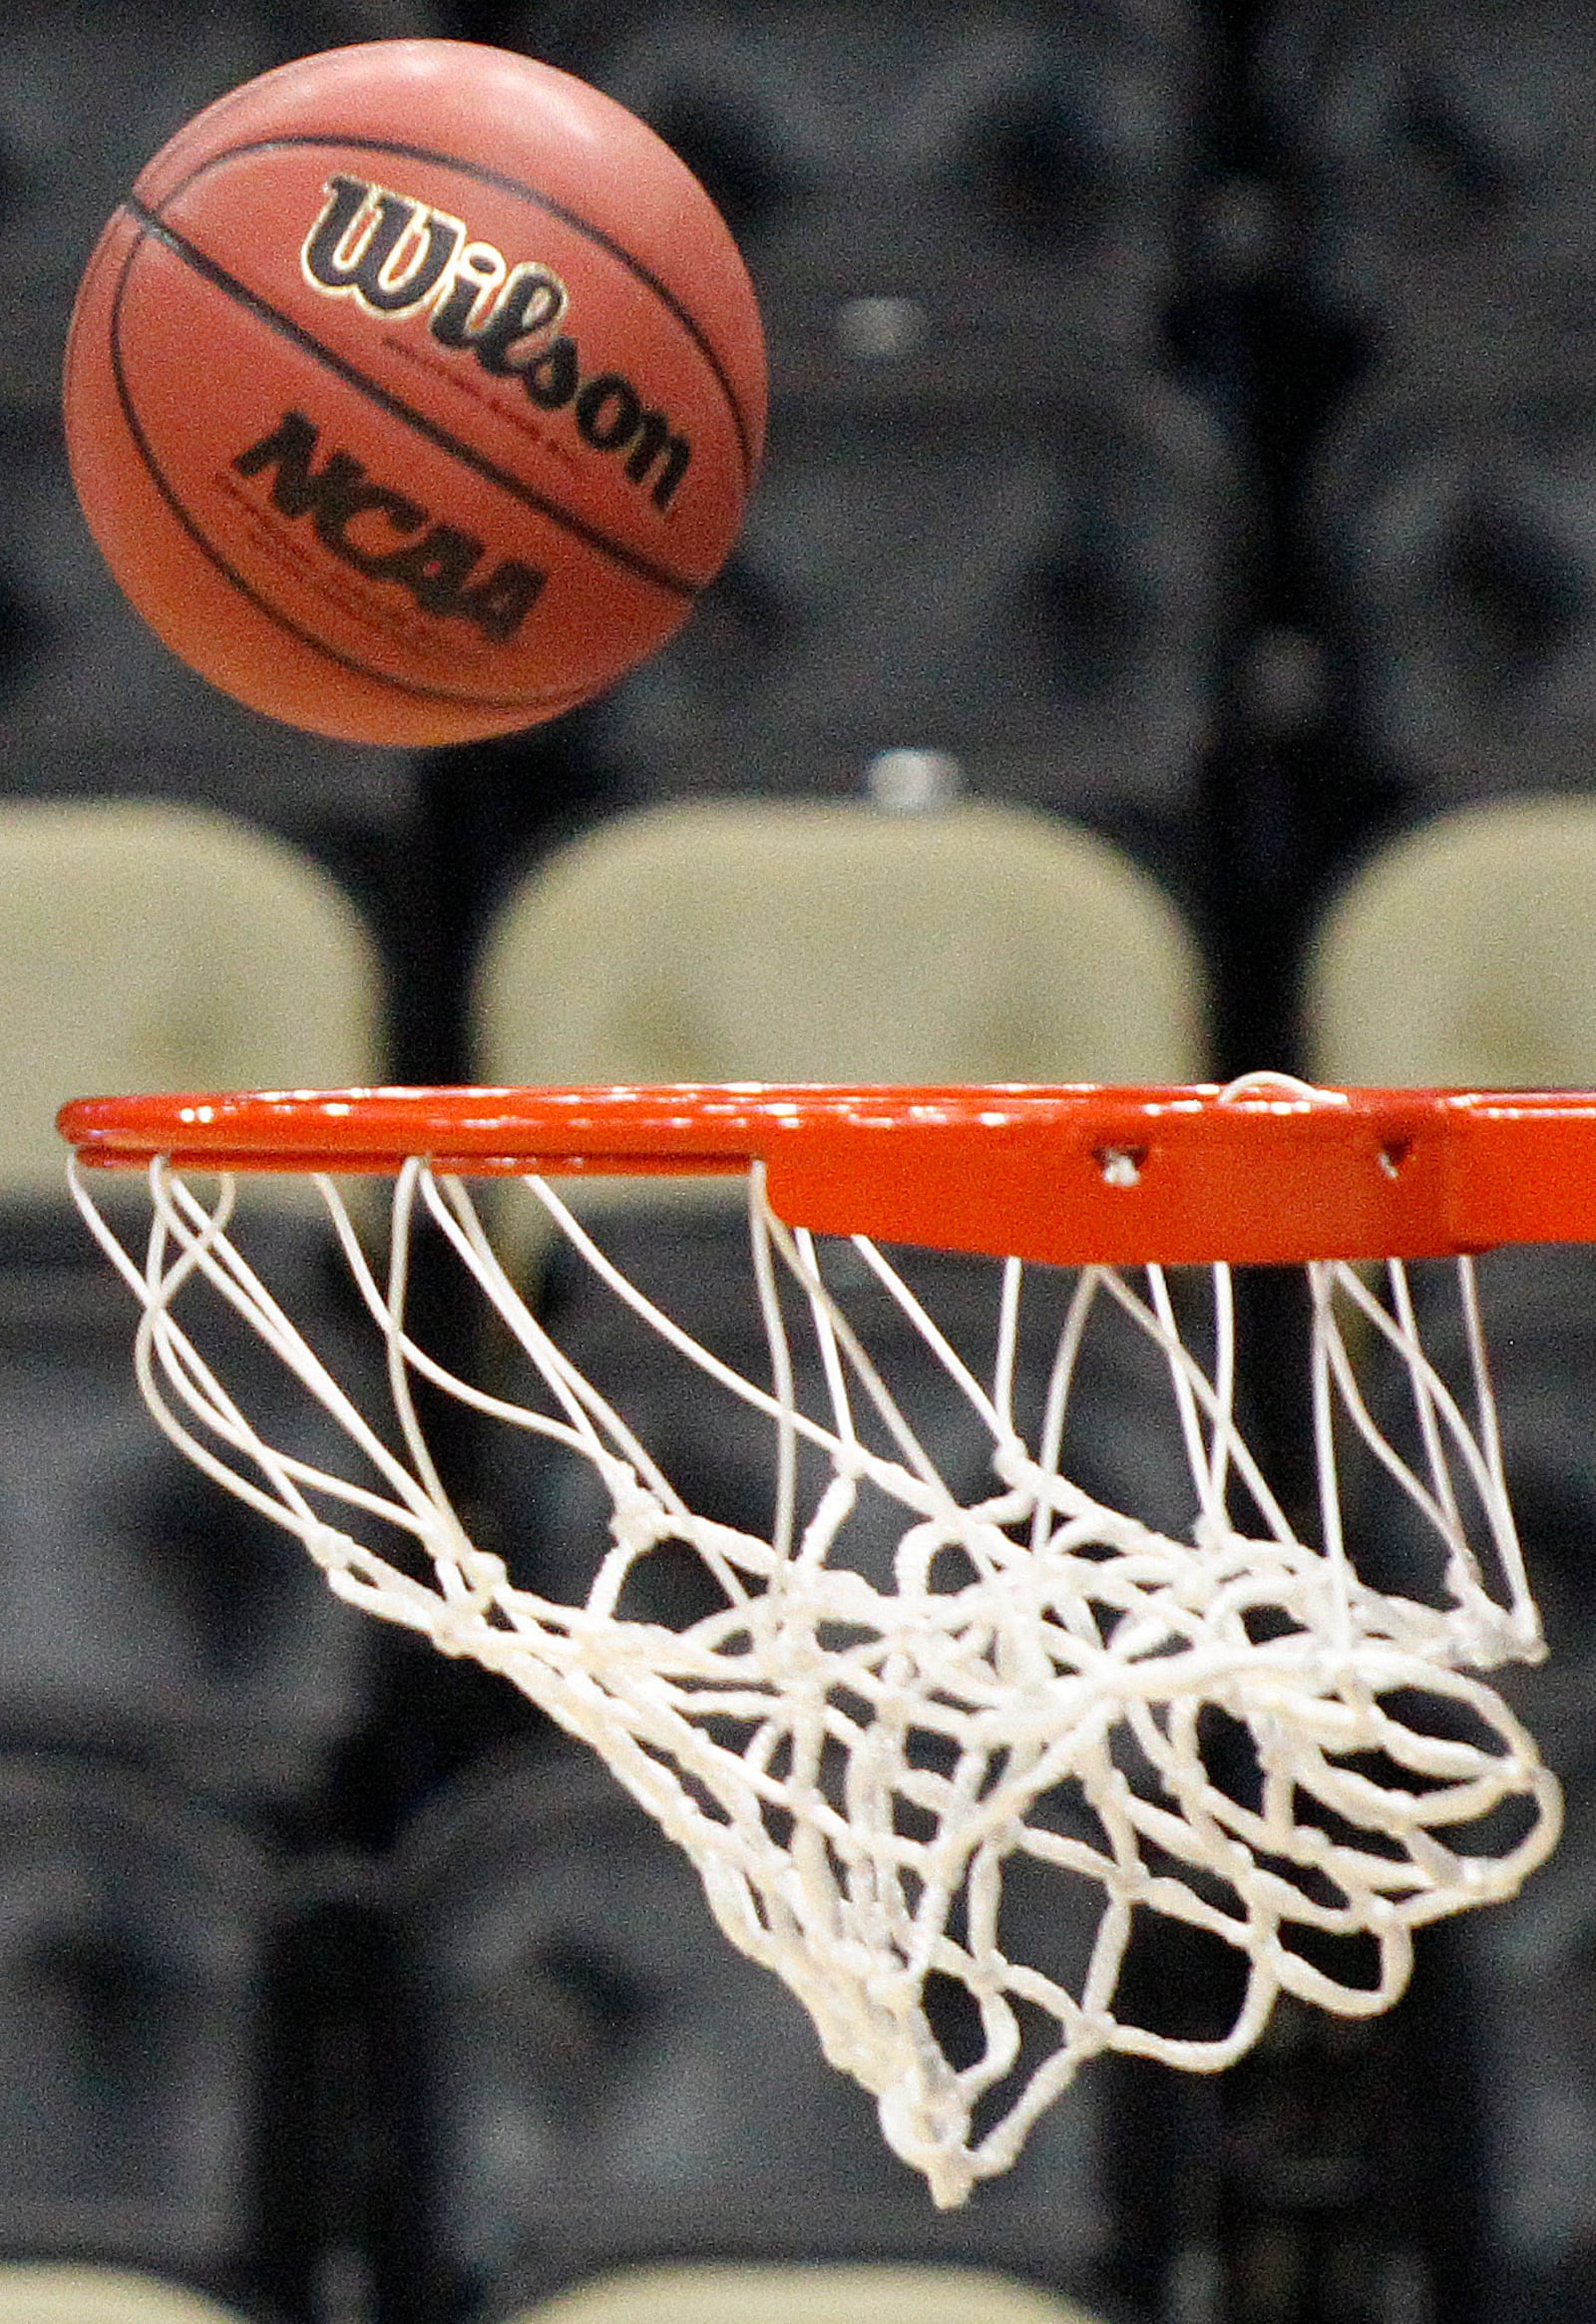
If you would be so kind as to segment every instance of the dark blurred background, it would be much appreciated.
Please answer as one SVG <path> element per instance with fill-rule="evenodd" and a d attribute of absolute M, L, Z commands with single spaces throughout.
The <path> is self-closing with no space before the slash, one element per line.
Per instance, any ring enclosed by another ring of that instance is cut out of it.
<path fill-rule="evenodd" d="M 1077 0 L 881 8 L 782 0 L 412 7 L 399 0 L 16 0 L 0 10 L 0 874 L 15 1110 L 0 1168 L 0 2324 L 203 2324 L 211 2302 L 265 2324 L 492 2323 L 631 2273 L 592 2324 L 851 2324 L 855 2314 L 1003 2317 L 1001 2287 L 1139 2324 L 1577 2324 L 1596 2305 L 1596 1918 L 1586 1673 L 1595 1669 L 1592 1276 L 1579 1260 L 1524 1254 L 1501 1273 L 1503 1421 L 1557 1657 L 1519 1696 L 1570 1785 L 1569 1840 L 1520 1905 L 1428 1942 L 1402 2008 L 1372 2026 L 1282 2010 L 1256 2055 L 1218 2081 L 1116 2062 L 1060 2101 L 1012 2175 L 936 2215 L 778 1988 L 720 1946 L 688 1874 L 605 1779 L 573 1764 L 510 1691 L 360 1624 L 278 1538 L 211 1494 L 154 1435 L 130 1385 L 126 1303 L 60 1195 L 48 1110 L 82 1083 L 463 1078 L 528 1055 L 620 1070 L 559 1027 L 501 1041 L 482 967 L 518 898 L 628 818 L 738 802 L 782 818 L 820 802 L 859 820 L 865 918 L 897 893 L 876 846 L 989 808 L 1105 843 L 1091 858 L 1122 914 L 1165 911 L 1185 982 L 1149 1052 L 1194 1075 L 1272 1066 L 1366 1080 L 1596 1081 L 1596 11 L 1560 0 Z M 768 461 L 739 550 L 675 644 L 593 707 L 495 745 L 404 757 L 289 734 L 213 695 L 145 634 L 101 567 L 70 495 L 56 410 L 62 340 L 77 278 L 101 225 L 150 152 L 213 95 L 294 54 L 408 32 L 518 47 L 598 82 L 651 121 L 723 205 L 762 298 L 774 378 Z M 539 1483 L 463 1449 L 467 1496 L 490 1541 L 534 1537 Z M 290 1217 L 267 1231 L 318 1330 L 345 1329 L 311 1233 Z M 1303 1475 L 1301 1415 L 1263 1365 L 1257 1423 L 1283 1471 Z M 1261 1278 L 1245 1296 L 1263 1350 L 1291 1341 L 1293 1287 Z M 1143 1422 L 1109 1395 L 1094 1422 L 1112 1475 Z M 832 972 L 822 913 L 787 1000 L 798 1011 Z M 658 953 L 717 957 L 679 892 Z M 820 2265 L 968 2271 L 837 2286 Z M 1110 1017 L 1080 1074 L 1123 1078 Z M 895 1071 L 886 990 L 865 1070 Z M 738 2265 L 739 2278 L 643 2278 L 664 2264 Z M 598 987 L 611 950 L 600 923 L 583 939 Z M 856 1072 L 847 1032 L 805 1054 Z M 950 919 L 947 961 L 988 939 Z"/>

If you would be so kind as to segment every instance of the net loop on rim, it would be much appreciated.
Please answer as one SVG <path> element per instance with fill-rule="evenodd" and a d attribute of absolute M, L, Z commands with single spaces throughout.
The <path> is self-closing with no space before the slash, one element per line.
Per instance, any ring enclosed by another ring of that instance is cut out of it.
<path fill-rule="evenodd" d="M 383 1228 L 328 1175 L 315 1180 L 386 1378 L 386 1410 L 362 1408 L 252 1268 L 229 1178 L 197 1181 L 157 1156 L 148 1239 L 139 1251 L 75 1170 L 84 1215 L 138 1301 L 137 1378 L 161 1427 L 215 1481 L 304 1542 L 340 1597 L 503 1674 L 597 1752 L 691 1857 L 726 1935 L 785 1979 L 812 2015 L 828 2056 L 876 2096 L 886 2136 L 947 2204 L 1012 2160 L 1031 2125 L 1089 2059 L 1110 2050 L 1211 2069 L 1242 2055 L 1284 1993 L 1351 2015 L 1386 2008 L 1406 1982 L 1416 1926 L 1513 1891 L 1556 1839 L 1558 1794 L 1527 1734 L 1482 1674 L 1541 1647 L 1504 1481 L 1470 1262 L 1457 1262 L 1472 1379 L 1449 1384 L 1423 1355 L 1406 1270 L 1394 1262 L 1383 1297 L 1356 1267 L 1326 1260 L 1308 1269 L 1319 1535 L 1304 1539 L 1248 1442 L 1238 1411 L 1238 1315 L 1228 1267 L 1176 1282 L 1164 1269 L 1086 1265 L 1070 1278 L 1000 1259 L 986 1358 L 956 1345 L 898 1258 L 864 1237 L 836 1247 L 774 1215 L 759 1163 L 747 1171 L 747 1227 L 767 1376 L 741 1372 L 641 1291 L 546 1178 L 523 1186 L 587 1279 L 648 1331 L 660 1356 L 766 1428 L 773 1481 L 768 1530 L 750 1532 L 694 1511 L 624 1413 L 624 1387 L 589 1375 L 521 1292 L 468 1185 L 413 1156 L 397 1174 Z M 609 1514 L 584 1594 L 570 1603 L 514 1580 L 502 1556 L 473 1544 L 427 1442 L 422 1389 L 579 1460 L 600 1484 Z M 1190 1524 L 1178 1534 L 1095 1498 L 1071 1474 L 1069 1416 L 1105 1315 L 1154 1356 L 1190 1485 Z M 516 1382 L 465 1376 L 419 1343 L 408 1320 L 412 1248 L 422 1221 L 481 1296 L 521 1369 Z M 338 1471 L 263 1439 L 222 1375 L 210 1311 L 247 1325 L 349 1443 Z M 849 1270 L 902 1322 L 989 1450 L 980 1490 L 960 1489 L 850 1303 Z M 1343 1513 L 1346 1448 L 1359 1446 L 1421 1519 L 1434 1554 L 1423 1582 L 1384 1588 L 1360 1572 Z M 1159 2016 L 1130 1969 L 1148 1924 L 1197 1933 L 1231 1966 L 1219 2018 L 1195 2026 Z M 664 1552 L 694 1559 L 710 1603 L 673 1627 L 632 1610 L 633 1583 Z M 1400 1443 L 1360 1385 L 1359 1342 L 1376 1342 L 1409 1383 Z M 1039 1883 L 1072 1933 L 1069 1959 L 1025 1949 L 1036 1927 L 1011 1902 Z M 1051 1347 L 1038 1408 L 1020 1411 L 1019 1347 L 1041 1301 Z M 885 1521 L 891 1552 L 876 1560 L 854 1546 L 862 1511 Z"/>

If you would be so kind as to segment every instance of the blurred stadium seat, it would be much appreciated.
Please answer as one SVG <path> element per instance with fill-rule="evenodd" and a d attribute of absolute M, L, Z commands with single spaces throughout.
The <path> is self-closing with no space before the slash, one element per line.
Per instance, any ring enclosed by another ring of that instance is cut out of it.
<path fill-rule="evenodd" d="M 13 2258 L 107 2262 L 228 2296 L 251 2282 L 261 2135 L 261 2001 L 278 1892 L 272 1862 L 242 1827 L 164 1788 L 112 1769 L 32 1754 L 0 1756 L 0 2249 Z M 76 2316 L 46 2279 L 33 2310 L 21 2305 L 26 2284 L 0 2270 L 0 2315 Z"/>
<path fill-rule="evenodd" d="M 974 13 L 952 7 L 870 16 L 828 1 L 752 11 L 716 0 L 644 8 L 621 1 L 554 24 L 537 6 L 500 13 L 499 37 L 571 65 L 639 113 L 687 160 L 722 205 L 746 255 L 767 321 L 777 396 L 865 392 L 886 378 L 917 393 L 980 393 L 999 383 L 1045 393 L 1054 364 L 1089 341 L 1152 350 L 1168 307 L 1182 288 L 1182 240 L 1203 152 L 1213 50 L 1197 13 L 1182 0 L 1089 0 L 1045 7 L 1014 0 Z"/>
<path fill-rule="evenodd" d="M 1596 277 L 1589 221 L 1596 186 L 1596 114 L 1588 97 L 1596 67 L 1596 24 L 1578 0 L 1356 0 L 1328 11 L 1309 0 L 1281 0 L 1263 13 L 1254 79 L 1270 149 L 1296 209 L 1295 287 L 1307 305 L 1363 331 L 1383 354 L 1426 344 L 1443 359 L 1509 308 L 1531 329 L 1537 308 L 1549 316 L 1588 308 Z"/>
<path fill-rule="evenodd" d="M 1023 403 L 972 402 L 957 408 L 800 409 L 783 416 L 737 554 L 682 634 L 593 711 L 592 733 L 623 796 L 646 798 L 725 790 L 797 795 L 865 791 L 883 754 L 903 748 L 937 752 L 971 792 L 1022 798 L 1128 833 L 1189 834 L 1198 815 L 1243 556 L 1247 505 L 1224 436 L 1201 406 L 1154 373 L 1098 374 Z"/>
<path fill-rule="evenodd" d="M 380 991 L 375 950 L 353 907 L 318 867 L 274 836 L 210 812 L 154 802 L 0 802 L 0 950 L 9 1001 L 0 1051 L 7 1091 L 0 1168 L 0 1738 L 113 1749 L 181 1774 L 202 1790 L 282 1801 L 314 1790 L 364 1710 L 369 1648 L 361 1627 L 274 1529 L 216 1496 L 143 1413 L 131 1376 L 135 1308 L 70 1204 L 52 1114 L 65 1094 L 124 1087 L 231 1087 L 370 1080 L 378 1076 Z M 256 1191 L 254 1239 L 296 1286 L 302 1321 L 337 1336 L 343 1314 L 322 1273 L 322 1242 L 305 1203 Z M 271 1364 L 258 1363 L 257 1394 L 282 1396 Z"/>
<path fill-rule="evenodd" d="M 401 752 L 353 747 L 288 729 L 235 703 L 190 670 L 156 638 L 124 598 L 89 534 L 73 492 L 56 420 L 0 410 L 0 473 L 9 514 L 0 549 L 0 795 L 99 797 L 135 794 L 209 803 L 310 835 L 384 830 L 399 824 L 411 802 L 412 762 Z"/>
<path fill-rule="evenodd" d="M 721 790 L 804 795 L 867 792 L 886 753 L 934 755 L 946 781 L 974 793 L 1034 799 L 1179 855 L 1198 816 L 1248 550 L 1252 490 L 1214 412 L 1175 385 L 1165 340 L 1170 308 L 1194 294 L 1191 214 L 1199 199 L 1216 71 L 1212 31 L 1182 0 L 1098 0 L 1045 9 L 1017 0 L 974 15 L 947 7 L 871 21 L 828 2 L 773 11 L 696 4 L 647 9 L 619 1 L 584 19 L 515 7 L 495 18 L 500 34 L 585 74 L 640 112 L 685 156 L 723 205 L 750 265 L 771 344 L 774 408 L 766 466 L 736 558 L 678 640 L 594 710 L 584 736 L 623 803 Z"/>
<path fill-rule="evenodd" d="M 273 1810 L 312 1810 L 367 1711 L 375 1644 L 284 1534 L 220 1496 L 154 1426 L 133 1385 L 134 1306 L 74 1213 L 0 1210 L 0 1742 L 98 1749 L 162 1770 L 203 1794 Z M 305 1328 L 336 1349 L 341 1310 L 330 1299 L 311 1221 L 279 1215 L 257 1218 L 247 1239 L 251 1262 L 268 1273 Z M 241 1328 L 233 1384 L 267 1427 L 286 1403 L 307 1458 L 326 1448 Z"/>
<path fill-rule="evenodd" d="M 1596 1081 L 1596 977 L 1592 974 L 1591 900 L 1596 893 L 1596 798 L 1538 797 L 1488 802 L 1430 819 L 1383 844 L 1347 875 L 1322 916 L 1307 961 L 1305 1009 L 1313 1072 L 1326 1079 L 1378 1085 L 1588 1086 Z"/>
<path fill-rule="evenodd" d="M 987 2270 L 962 2265 L 945 2269 L 907 2264 L 788 2267 L 760 2262 L 641 2268 L 598 2279 L 544 2301 L 515 2318 L 512 2324 L 738 2324 L 755 2315 L 765 2324 L 826 2324 L 843 2312 L 867 2313 L 880 2324 L 1099 2324 L 1079 2307 L 1055 2293 Z"/>
<path fill-rule="evenodd" d="M 20 2261 L 0 2264 L 0 2324 L 243 2324 L 240 2312 L 184 2287 L 141 2273 L 107 2267 Z"/>
<path fill-rule="evenodd" d="M 1578 336 L 1559 343 L 1511 342 L 1511 352 L 1374 372 L 1316 447 L 1306 478 L 1301 514 L 1303 558 L 1318 591 L 1354 745 L 1379 761 L 1412 813 L 1508 791 L 1588 787 L 1596 738 L 1596 411 L 1588 342 Z"/>
<path fill-rule="evenodd" d="M 774 2324 L 830 2324 L 841 2315 L 938 2317 L 947 2307 L 980 2324 L 1093 2324 L 1102 2312 L 1133 2319 L 1139 2311 L 1108 2294 L 1118 2264 L 1109 2152 L 1139 2076 L 1122 2062 L 1086 2079 L 1040 2121 L 1020 2161 L 964 2210 L 934 2213 L 918 2180 L 885 2148 L 867 2096 L 823 2062 L 811 2025 L 777 1981 L 724 1944 L 688 1863 L 598 1765 L 538 1752 L 479 1771 L 433 1802 L 400 1842 L 393 1881 L 418 2008 L 422 2202 L 441 2269 L 429 2313 L 499 2320 L 525 2309 L 552 2324 L 677 2316 L 695 2290 L 709 2319 L 742 2293 L 734 2313 Z M 1022 2286 L 1068 2290 L 1092 2305 L 1091 2320 L 1070 2305 Z M 914 2307 L 901 2276 L 905 2264 L 927 2271 Z M 761 2262 L 745 2276 L 704 2262 Z"/>
<path fill-rule="evenodd" d="M 1596 890 L 1596 797 L 1507 799 L 1436 818 L 1384 845 L 1348 878 L 1321 920 L 1306 971 L 1306 1010 L 1313 1071 L 1326 1081 L 1473 1088 L 1596 1086 L 1596 992 L 1589 899 Z M 1587 1454 L 1587 1416 L 1596 1398 L 1596 1254 L 1585 1247 L 1511 1246 L 1478 1259 L 1505 1462 L 1554 1652 L 1548 1669 L 1512 1678 L 1535 1733 L 1568 1772 L 1596 1774 L 1596 1754 L 1575 1706 L 1596 1665 L 1596 1589 L 1586 1548 L 1596 1530 L 1596 1476 Z M 1467 1360 L 1462 1320 L 1443 1302 L 1444 1282 L 1436 1280 L 1428 1323 L 1444 1377 L 1464 1378 Z M 1421 1304 L 1431 1278 L 1450 1271 L 1418 1269 Z M 1533 1909 L 1537 1886 L 1517 1909 Z"/>
<path fill-rule="evenodd" d="M 46 12 L 12 11 L 4 26 L 4 70 L 0 74 L 0 404 L 50 409 L 57 398 L 62 343 L 78 280 L 102 227 L 150 157 L 200 108 L 242 81 L 299 53 L 345 41 L 440 29 L 439 14 L 419 0 L 232 0 L 223 8 L 173 8 L 158 0 L 130 0 L 110 11 L 89 0 L 68 0 Z"/>
<path fill-rule="evenodd" d="M 1450 2001 L 1438 2022 L 1460 2117 L 1473 2124 L 1479 2312 L 1494 2317 L 1562 2319 L 1582 2315 L 1596 2286 L 1596 1914 L 1589 1903 L 1596 1856 L 1596 1752 L 1588 1710 L 1596 1677 L 1596 1482 L 1589 1449 L 1596 1401 L 1596 1251 L 1524 1245 L 1481 1255 L 1477 1269 L 1505 1472 L 1551 1652 L 1546 1665 L 1492 1674 L 1565 1783 L 1569 1818 L 1558 1853 L 1511 1905 L 1464 1918 L 1434 1941 Z M 1306 971 L 1312 1070 L 1323 1079 L 1495 1088 L 1596 1084 L 1596 961 L 1589 900 L 1596 891 L 1596 797 L 1507 799 L 1438 818 L 1387 844 L 1349 877 L 1324 917 Z M 1466 1334 L 1443 1266 L 1410 1269 L 1423 1341 L 1440 1374 L 1460 1393 L 1468 1376 Z M 1401 1508 L 1353 1495 L 1350 1519 L 1396 1588 L 1419 1552 Z M 1382 1379 L 1378 1356 L 1370 1368 L 1376 1417 L 1397 1432 L 1411 1408 L 1399 1379 Z"/>
<path fill-rule="evenodd" d="M 720 798 L 609 818 L 535 866 L 503 902 L 484 940 L 476 980 L 477 1069 L 485 1078 L 530 1081 L 722 1079 L 979 1080 L 1183 1079 L 1198 1071 L 1204 1056 L 1206 993 L 1201 948 L 1166 893 L 1109 842 L 1023 807 L 972 802 L 941 813 L 896 816 L 857 802 L 763 802 Z"/>
<path fill-rule="evenodd" d="M 1108 843 L 1030 810 L 987 804 L 901 818 L 855 803 L 717 801 L 615 817 L 534 868 L 489 929 L 477 982 L 478 1071 L 490 1082 L 799 1080 L 950 1082 L 1198 1079 L 1205 1065 L 1205 972 L 1196 941 L 1159 887 Z M 562 1242 L 540 1257 L 540 1313 L 563 1347 L 612 1398 L 693 1508 L 756 1533 L 768 1533 L 776 1464 L 770 1423 L 680 1362 Z M 741 1193 L 683 1208 L 632 1182 L 613 1182 L 599 1240 L 636 1285 L 746 1378 L 769 1374 Z M 1181 1530 L 1190 1522 L 1191 1477 L 1168 1398 L 1149 1396 L 1160 1359 L 1123 1318 L 1108 1316 L 1092 1332 L 1068 1438 L 1072 1474 L 1114 1504 Z M 568 1603 L 584 1597 L 607 1534 L 608 1502 L 588 1464 L 519 1429 L 487 1427 L 482 1448 L 484 1488 L 497 1539 L 526 1583 Z M 826 1261 L 847 1313 L 946 1476 L 978 1493 L 990 1475 L 992 1437 L 871 1272 L 842 1247 Z M 998 1313 L 993 1263 L 950 1253 L 905 1254 L 906 1273 L 953 1345 L 984 1372 Z M 1038 1268 L 1023 1315 L 1015 1403 L 1022 1426 L 1039 1424 L 1071 1277 Z M 679 1623 L 702 1611 L 696 1559 L 648 1561 L 649 1618 Z M 837 1556 L 887 1584 L 890 1512 L 864 1501 Z M 795 1350 L 803 1408 L 825 1408 L 819 1346 L 804 1338 Z"/>
<path fill-rule="evenodd" d="M 9 1194 L 61 1192 L 64 1152 L 53 1132 L 54 1111 L 68 1096 L 126 1089 L 338 1086 L 377 1077 L 382 1055 L 382 979 L 375 944 L 352 902 L 324 871 L 296 848 L 258 825 L 203 808 L 156 800 L 0 801 L 0 955 L 9 1005 L 1 1042 L 9 1100 L 0 1132 L 0 1183 Z"/>

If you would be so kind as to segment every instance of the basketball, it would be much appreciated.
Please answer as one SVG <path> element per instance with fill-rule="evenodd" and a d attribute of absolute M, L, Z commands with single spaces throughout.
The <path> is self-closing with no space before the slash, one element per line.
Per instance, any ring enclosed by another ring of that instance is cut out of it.
<path fill-rule="evenodd" d="M 356 743 L 419 746 L 473 740 L 537 724 L 598 693 L 668 639 L 731 551 L 762 448 L 766 395 L 762 330 L 747 273 L 721 216 L 690 172 L 642 122 L 597 90 L 538 61 L 466 42 L 418 39 L 364 44 L 300 59 L 249 82 L 197 115 L 148 165 L 102 234 L 77 296 L 65 362 L 65 425 L 73 476 L 88 524 L 123 590 L 167 645 L 219 688 L 274 718 Z"/>

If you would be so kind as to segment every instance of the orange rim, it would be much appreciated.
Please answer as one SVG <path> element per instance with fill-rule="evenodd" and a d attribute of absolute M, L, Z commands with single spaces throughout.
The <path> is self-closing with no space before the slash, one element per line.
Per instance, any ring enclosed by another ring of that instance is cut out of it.
<path fill-rule="evenodd" d="M 130 1168 L 164 1155 L 180 1166 L 212 1170 L 392 1174 L 412 1155 L 462 1175 L 729 1174 L 763 1162 L 771 1209 L 791 1226 L 1061 1264 L 1244 1263 L 1440 1255 L 1516 1241 L 1596 1241 L 1596 1091 L 1313 1090 L 1260 1078 L 1237 1085 L 1192 1087 L 722 1085 L 514 1089 L 438 1088 L 152 1095 L 83 1099 L 63 1107 L 58 1126 L 87 1165 Z"/>

